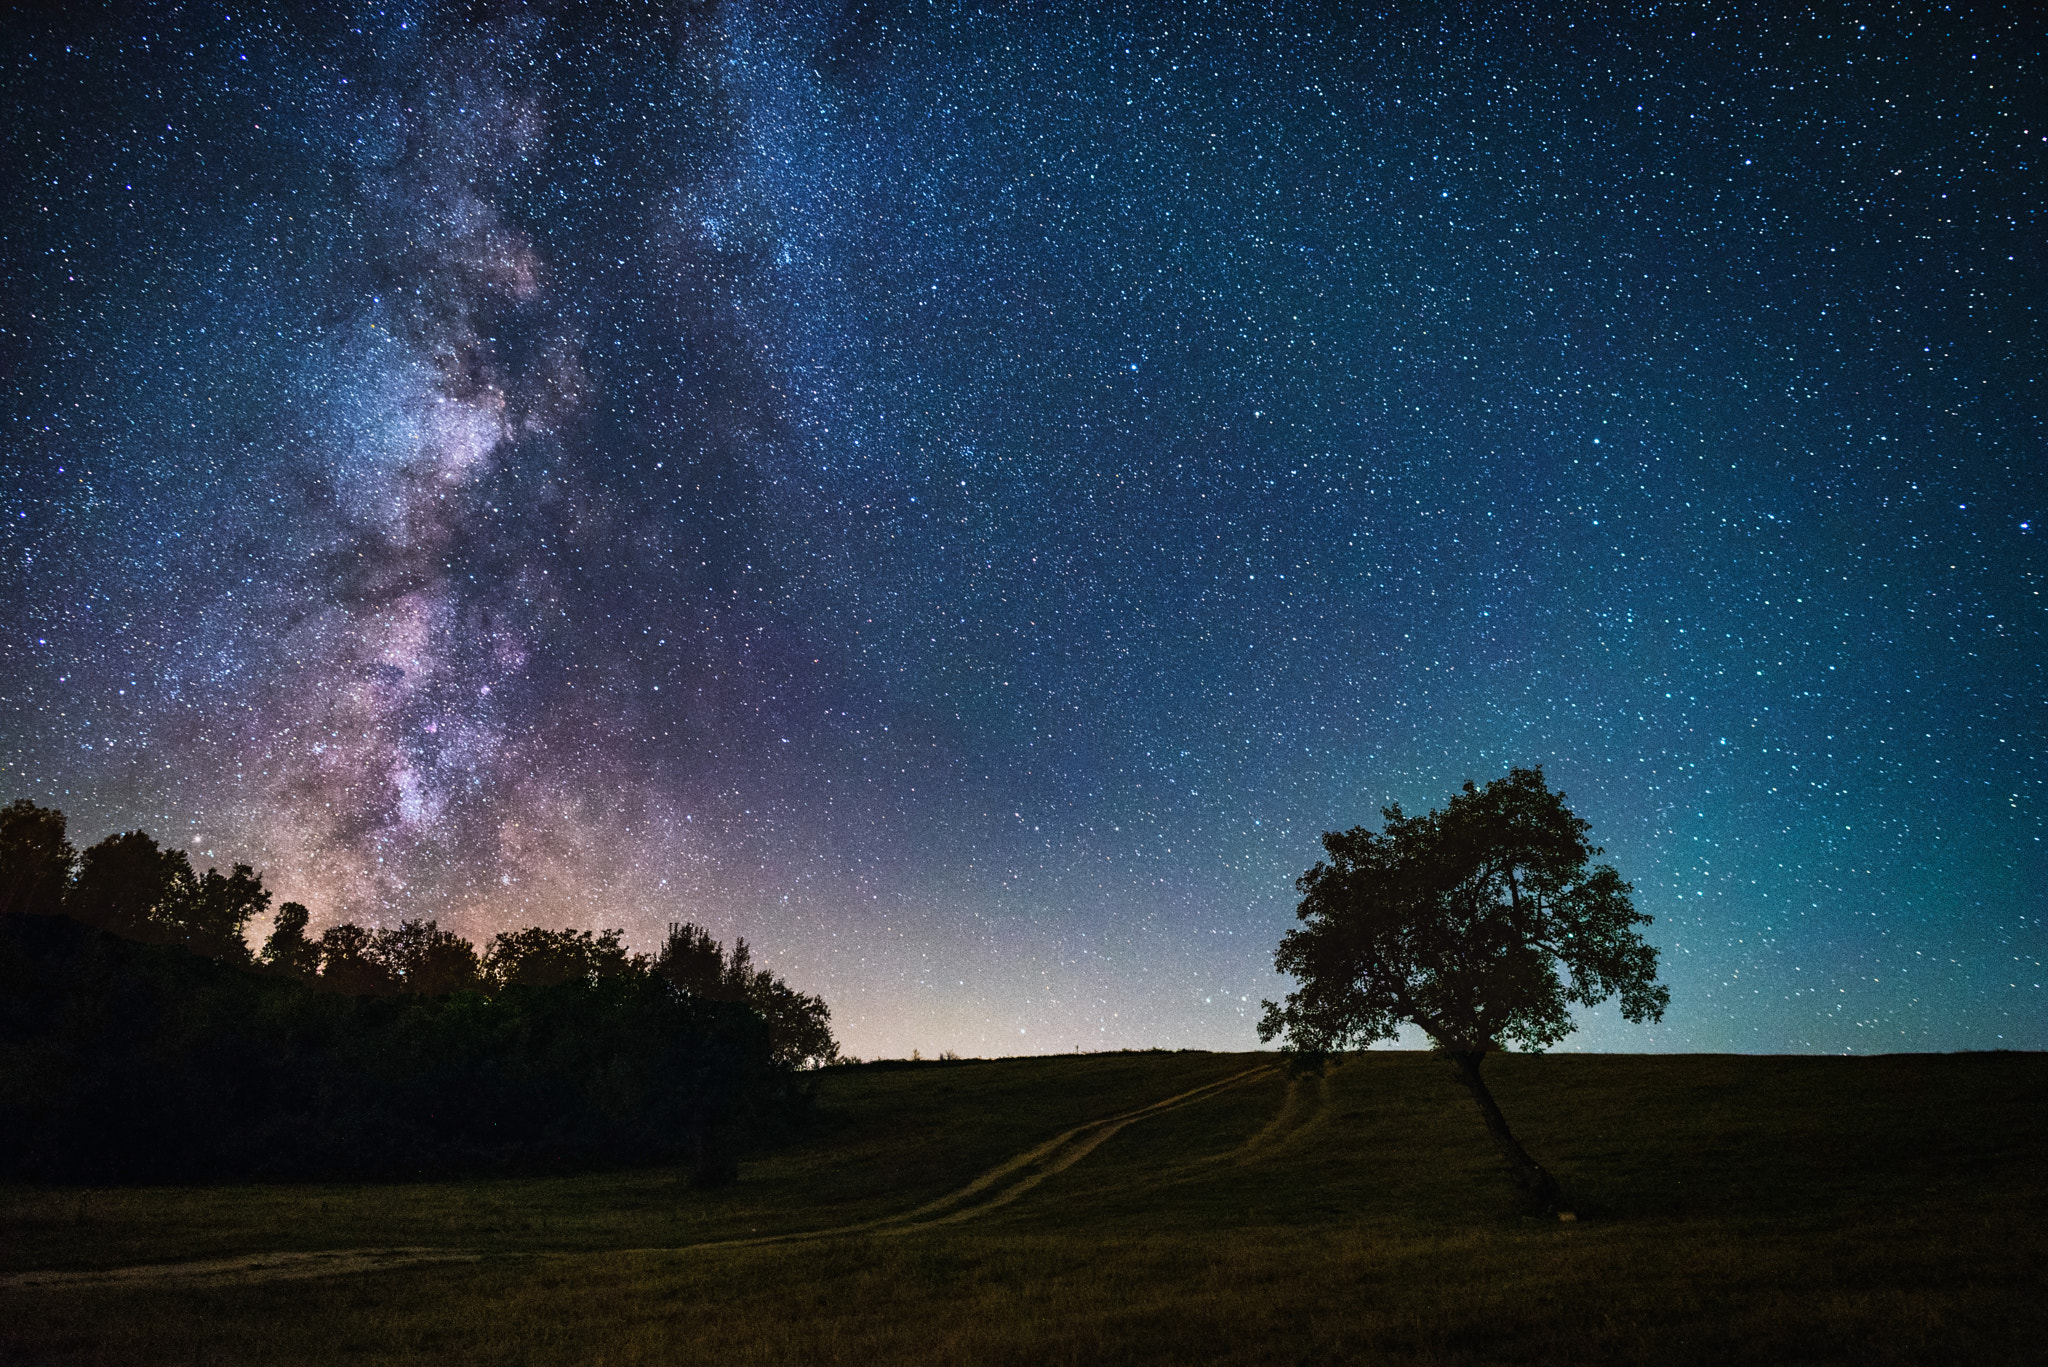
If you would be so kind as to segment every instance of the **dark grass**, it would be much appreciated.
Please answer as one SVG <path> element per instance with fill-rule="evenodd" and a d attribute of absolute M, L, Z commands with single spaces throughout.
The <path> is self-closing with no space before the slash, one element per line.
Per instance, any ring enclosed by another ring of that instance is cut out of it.
<path fill-rule="evenodd" d="M 1060 1130 L 1244 1070 L 1256 1055 L 1155 1054 L 836 1071 L 824 1079 L 825 1122 L 809 1139 L 746 1165 L 735 1188 L 695 1193 L 666 1170 L 422 1186 L 0 1190 L 0 1255 L 6 1270 L 107 1267 L 276 1250 L 429 1245 L 477 1250 L 483 1262 L 259 1284 L 0 1290 L 0 1360 L 30 1362 L 1331 1362 L 2037 1362 L 2048 1326 L 2048 1056 L 2005 1054 L 1860 1059 L 1566 1056 L 1500 1058 L 1488 1067 L 1504 1110 L 1590 1218 L 1571 1227 L 1533 1217 L 1518 1204 L 1468 1100 L 1440 1063 L 1422 1054 L 1354 1058 L 1321 1082 L 1274 1075 L 1137 1123 L 1012 1205 L 946 1228 L 747 1247 L 677 1250 L 677 1244 L 847 1224 L 919 1205 Z"/>

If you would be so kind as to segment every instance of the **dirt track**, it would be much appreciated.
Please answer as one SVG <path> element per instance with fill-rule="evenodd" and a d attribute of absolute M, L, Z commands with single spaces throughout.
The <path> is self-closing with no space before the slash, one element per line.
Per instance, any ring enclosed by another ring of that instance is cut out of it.
<path fill-rule="evenodd" d="M 1127 1113 L 1078 1126 L 988 1172 L 959 1191 L 905 1214 L 868 1226 L 882 1233 L 897 1233 L 961 1221 L 1012 1202 L 1051 1175 L 1067 1170 L 1129 1124 L 1181 1107 L 1274 1071 L 1266 1064 Z M 973 1199 L 993 1189 L 997 1193 L 984 1200 Z M 1006 1187 L 1000 1184 L 1013 1175 L 1018 1179 Z"/>
<path fill-rule="evenodd" d="M 621 1253 L 674 1252 L 807 1241 L 861 1234 L 896 1235 L 963 1222 L 1013 1202 L 1054 1174 L 1066 1171 L 1127 1126 L 1203 1099 L 1273 1072 L 1272 1065 L 1262 1065 L 1128 1112 L 1076 1126 L 1000 1164 L 959 1189 L 905 1213 L 844 1226 L 751 1238 L 716 1241 L 658 1249 L 614 1250 Z M 468 1250 L 414 1247 L 253 1254 L 232 1258 L 98 1270 L 29 1272 L 0 1277 L 0 1290 L 175 1283 L 252 1283 L 350 1274 L 437 1263 L 482 1261 L 484 1254 Z M 1280 1138 L 1301 1124 L 1298 1082 L 1279 1116 L 1246 1146 L 1247 1151 Z"/>
<path fill-rule="evenodd" d="M 474 1252 L 432 1248 L 387 1248 L 299 1252 L 269 1252 L 222 1259 L 98 1270 L 29 1272 L 0 1277 L 0 1289 L 129 1285 L 176 1282 L 245 1283 L 289 1280 L 372 1271 L 431 1263 L 479 1261 L 483 1255 Z"/>

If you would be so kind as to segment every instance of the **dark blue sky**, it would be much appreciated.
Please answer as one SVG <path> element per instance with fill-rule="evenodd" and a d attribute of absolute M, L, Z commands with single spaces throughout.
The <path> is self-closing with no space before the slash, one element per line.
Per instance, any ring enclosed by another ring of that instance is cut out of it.
<path fill-rule="evenodd" d="M 0 788 L 65 808 L 80 844 L 137 824 L 206 858 L 250 860 L 322 921 L 432 915 L 477 937 L 517 924 L 623 925 L 645 947 L 675 918 L 742 935 L 795 985 L 827 995 L 852 1053 L 1025 1052 L 1131 1044 L 1245 1048 L 1316 835 L 1541 762 L 1652 913 L 1674 1004 L 1655 1030 L 1592 1015 L 1573 1047 L 1801 1051 L 2048 1047 L 2043 800 L 2042 156 L 2048 149 L 2039 24 L 1992 8 L 1639 6 L 1622 13 L 1225 5 L 987 7 L 875 3 L 796 14 L 779 5 L 366 7 L 297 20 L 223 4 L 10 24 L 5 50 L 4 579 L 0 579 Z"/>

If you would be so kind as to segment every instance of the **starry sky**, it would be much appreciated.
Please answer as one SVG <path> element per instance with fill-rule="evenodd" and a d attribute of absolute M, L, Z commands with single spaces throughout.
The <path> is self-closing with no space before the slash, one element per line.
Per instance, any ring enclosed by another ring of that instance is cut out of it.
<path fill-rule="evenodd" d="M 983 5 L 864 0 L 812 8 L 783 3 L 136 6 L 4 25 L 0 497 L 0 794 L 62 806 L 80 846 L 137 824 L 206 862 L 249 861 L 323 923 L 431 916 L 478 939 L 514 925 L 623 926 L 646 949 L 670 920 L 697 920 L 829 1003 L 856 1056 L 1256 1045 L 1253 1024 L 1318 835 L 1539 762 L 1635 888 L 1674 999 L 1658 1028 L 1591 1011 L 1566 1048 L 1820 1052 L 2048 1047 L 2044 725 L 2043 165 L 2048 139 L 2038 20 L 1906 5 L 1743 6 Z"/>

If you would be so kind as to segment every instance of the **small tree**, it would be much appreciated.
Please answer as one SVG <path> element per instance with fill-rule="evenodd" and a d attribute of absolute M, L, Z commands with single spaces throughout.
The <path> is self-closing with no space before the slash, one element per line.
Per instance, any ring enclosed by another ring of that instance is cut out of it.
<path fill-rule="evenodd" d="M 1414 819 L 1389 806 L 1381 834 L 1360 827 L 1322 837 L 1329 857 L 1299 878 L 1301 927 L 1283 936 L 1275 966 L 1301 983 L 1282 1005 L 1265 1001 L 1258 1034 L 1312 1058 L 1394 1037 L 1405 1023 L 1422 1027 L 1471 1092 L 1492 1138 L 1517 1182 L 1545 1207 L 1556 1209 L 1562 1199 L 1557 1183 L 1517 1142 L 1481 1077 L 1483 1059 L 1508 1041 L 1538 1052 L 1572 1032 L 1571 1005 L 1594 1005 L 1618 995 L 1624 1017 L 1635 1023 L 1660 1020 L 1670 993 L 1655 982 L 1657 952 L 1636 931 L 1652 919 L 1634 910 L 1628 885 L 1610 865 L 1587 866 L 1602 851 L 1587 842 L 1588 823 L 1573 815 L 1536 769 L 1517 769 L 1479 789 L 1470 783 L 1442 809 Z"/>

